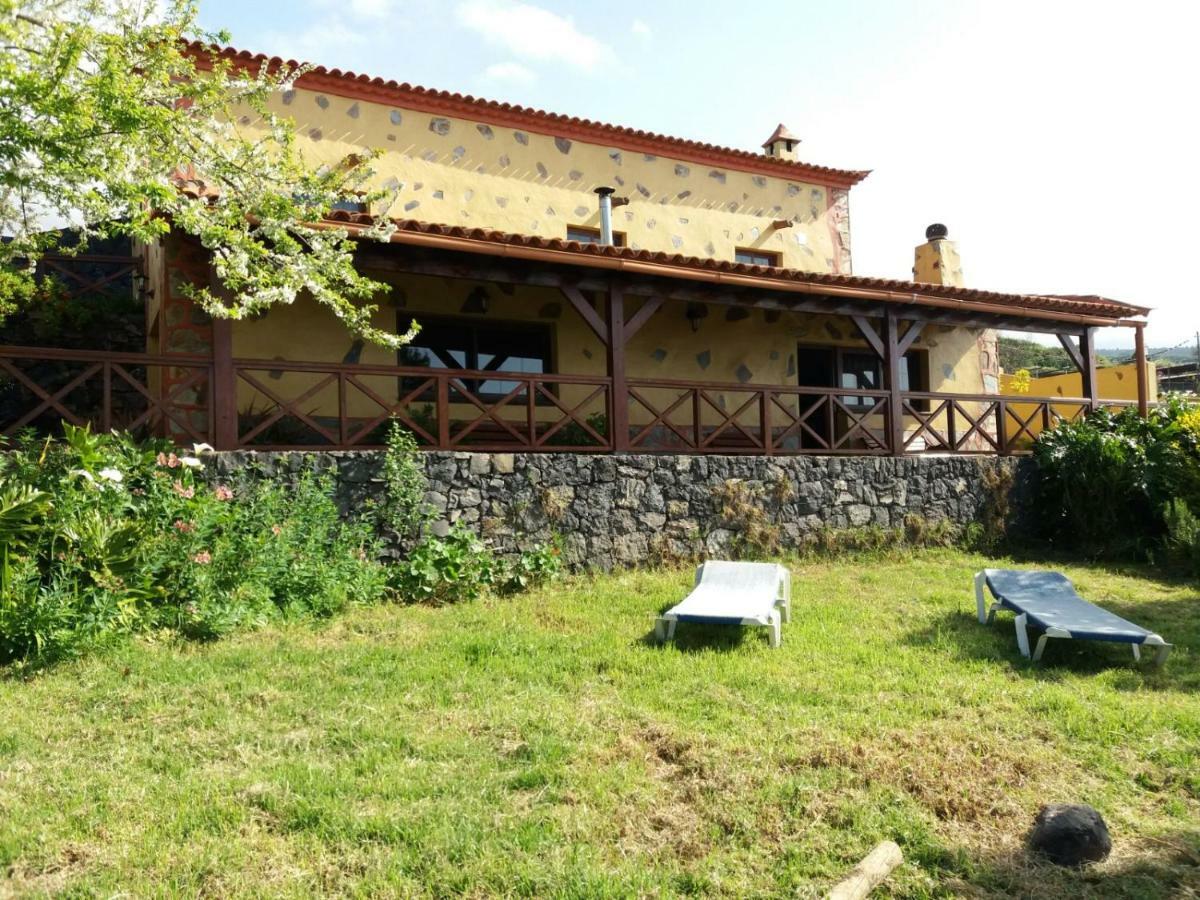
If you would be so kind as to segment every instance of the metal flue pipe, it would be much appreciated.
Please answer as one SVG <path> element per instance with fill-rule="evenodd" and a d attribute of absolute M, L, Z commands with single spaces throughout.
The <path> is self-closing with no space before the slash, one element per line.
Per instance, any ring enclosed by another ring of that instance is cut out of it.
<path fill-rule="evenodd" d="M 614 242 L 612 226 L 612 195 L 616 189 L 604 186 L 594 189 L 599 198 L 601 243 L 607 246 L 612 246 Z"/>

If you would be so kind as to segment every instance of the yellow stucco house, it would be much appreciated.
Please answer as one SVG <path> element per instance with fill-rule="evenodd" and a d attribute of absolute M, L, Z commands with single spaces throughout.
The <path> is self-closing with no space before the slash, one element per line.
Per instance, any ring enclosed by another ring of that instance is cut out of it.
<path fill-rule="evenodd" d="M 148 281 L 148 367 L 158 416 L 179 437 L 209 437 L 218 447 L 377 446 L 389 417 L 398 417 L 429 448 L 754 453 L 1014 452 L 1027 445 L 1027 395 L 1018 416 L 1000 395 L 996 329 L 1055 332 L 1072 352 L 1083 376 L 1080 398 L 1046 398 L 1034 416 L 1074 415 L 1100 401 L 1094 376 L 1094 330 L 1110 324 L 1141 328 L 1147 310 L 1104 298 L 1006 294 L 965 288 L 957 250 L 942 226 L 931 226 L 916 253 L 912 282 L 854 275 L 849 197 L 866 173 L 803 163 L 799 139 L 780 124 L 759 150 L 733 149 L 317 67 L 276 100 L 277 111 L 294 119 L 312 163 L 334 164 L 366 147 L 382 151 L 375 167 L 385 203 L 336 210 L 327 225 L 356 231 L 385 216 L 397 224 L 389 244 L 364 241 L 357 261 L 364 271 L 392 286 L 375 324 L 402 331 L 416 319 L 421 335 L 399 353 L 354 341 L 324 309 L 303 301 L 248 322 L 211 321 L 188 303 L 181 286 L 210 276 L 202 249 L 173 239 L 141 250 Z M 212 53 L 253 68 L 281 62 L 234 50 L 194 48 L 200 61 Z M 203 192 L 201 179 L 180 186 Z"/>

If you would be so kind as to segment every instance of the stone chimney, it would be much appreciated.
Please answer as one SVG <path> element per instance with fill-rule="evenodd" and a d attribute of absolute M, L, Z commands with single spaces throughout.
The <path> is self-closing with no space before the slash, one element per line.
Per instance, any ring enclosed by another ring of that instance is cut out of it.
<path fill-rule="evenodd" d="M 926 230 L 926 242 L 916 248 L 913 276 L 915 282 L 956 287 L 965 287 L 960 257 L 956 243 L 948 239 L 948 228 L 942 224 L 932 224 Z M 976 347 L 979 363 L 979 391 L 986 394 L 995 394 L 999 392 L 999 378 L 1001 371 L 999 362 L 998 331 L 991 329 L 981 329 L 976 335 Z M 980 442 L 974 449 L 985 450 L 985 446 Z"/>
<path fill-rule="evenodd" d="M 772 134 L 762 146 L 766 155 L 792 161 L 797 160 L 797 149 L 801 140 L 791 133 L 781 122 Z"/>
<path fill-rule="evenodd" d="M 926 242 L 916 248 L 913 274 L 914 282 L 959 287 L 964 287 L 963 275 L 960 258 L 956 243 L 948 239 L 948 228 L 941 224 L 932 224 L 925 230 Z"/>

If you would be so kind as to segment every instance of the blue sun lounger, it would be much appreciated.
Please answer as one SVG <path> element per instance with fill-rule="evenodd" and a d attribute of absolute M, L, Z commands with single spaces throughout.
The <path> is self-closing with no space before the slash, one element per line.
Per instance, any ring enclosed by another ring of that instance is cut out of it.
<path fill-rule="evenodd" d="M 781 624 L 790 620 L 790 572 L 783 566 L 769 563 L 708 561 L 697 568 L 694 590 L 682 601 L 658 617 L 655 624 L 656 635 L 661 642 L 672 639 L 678 622 L 762 626 L 770 629 L 770 646 L 779 647 L 781 638 Z"/>
<path fill-rule="evenodd" d="M 1156 648 L 1155 662 L 1158 666 L 1165 662 L 1171 647 L 1162 637 L 1081 598 L 1069 579 L 1060 573 L 1047 571 L 987 569 L 974 576 L 978 617 L 981 623 L 990 624 L 999 609 L 1014 611 L 1018 645 L 1022 655 L 1035 661 L 1040 660 L 1049 638 L 1105 641 L 1130 644 L 1135 660 L 1139 660 L 1142 646 Z M 1028 630 L 1030 626 L 1042 631 L 1031 657 Z M 988 608 L 984 592 L 985 586 L 996 600 Z"/>

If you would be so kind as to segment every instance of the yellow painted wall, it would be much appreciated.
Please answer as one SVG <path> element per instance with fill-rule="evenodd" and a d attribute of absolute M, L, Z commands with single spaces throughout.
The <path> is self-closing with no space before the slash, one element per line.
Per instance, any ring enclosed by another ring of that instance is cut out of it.
<path fill-rule="evenodd" d="M 596 187 L 609 185 L 630 203 L 614 211 L 614 230 L 625 234 L 628 247 L 732 260 L 735 248 L 756 248 L 780 253 L 783 265 L 808 271 L 850 271 L 847 192 L 827 189 L 824 185 L 748 173 L 496 126 L 298 89 L 274 100 L 275 110 L 295 120 L 306 158 L 314 164 L 333 164 L 365 148 L 382 150 L 374 185 L 392 191 L 393 200 L 371 211 L 389 216 L 565 239 L 567 225 L 599 226 Z M 799 224 L 775 230 L 772 221 L 792 218 Z M 253 129 L 253 120 L 244 116 L 240 127 Z"/>
<path fill-rule="evenodd" d="M 1097 369 L 1097 384 L 1101 399 L 1137 401 L 1137 364 L 1130 363 L 1117 366 L 1110 366 Z M 1077 372 L 1031 378 L 1029 389 L 1024 392 L 1031 396 L 1079 398 L 1083 396 L 1082 376 Z M 1154 363 L 1147 363 L 1147 383 L 1149 402 L 1157 402 L 1157 382 Z M 1008 394 L 1014 393 L 1014 375 L 1007 373 L 1001 376 L 1002 392 Z"/>

